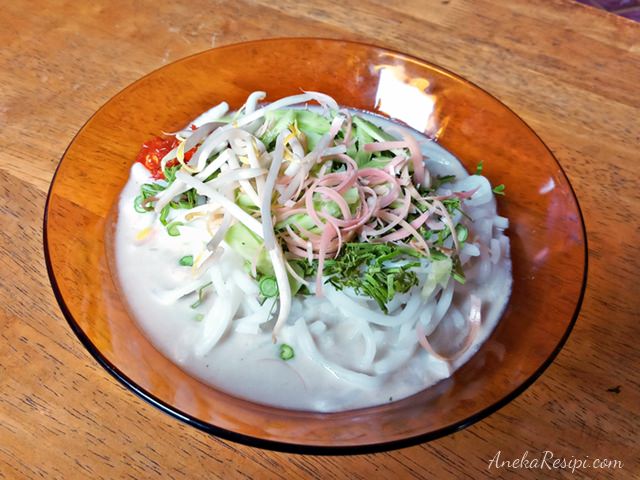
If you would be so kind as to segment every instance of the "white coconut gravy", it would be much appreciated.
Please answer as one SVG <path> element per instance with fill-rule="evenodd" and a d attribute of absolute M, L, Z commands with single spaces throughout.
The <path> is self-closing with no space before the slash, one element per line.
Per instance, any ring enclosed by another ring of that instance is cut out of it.
<path fill-rule="evenodd" d="M 155 214 L 135 212 L 133 205 L 141 185 L 153 181 L 141 163 L 132 166 L 130 178 L 121 195 L 115 237 L 116 266 L 121 289 L 139 326 L 159 350 L 188 373 L 227 393 L 260 403 L 291 409 L 325 412 L 334 412 L 382 404 L 412 395 L 448 377 L 474 354 L 494 329 L 509 298 L 512 281 L 508 239 L 503 233 L 508 221 L 496 213 L 496 201 L 485 177 L 469 176 L 456 158 L 434 142 L 419 138 L 431 175 L 456 175 L 453 191 L 481 187 L 471 199 L 464 202 L 465 210 L 474 221 L 470 228 L 469 238 L 460 256 L 468 280 L 463 286 L 452 279 L 425 301 L 417 287 L 408 294 L 397 294 L 389 308 L 390 316 L 383 314 L 372 301 L 363 300 L 351 292 L 338 292 L 327 285 L 324 297 L 295 296 L 288 322 L 278 335 L 278 344 L 272 343 L 272 322 L 264 324 L 272 305 L 268 298 L 262 306 L 257 300 L 257 284 L 246 272 L 243 259 L 223 243 L 224 253 L 212 266 L 205 279 L 193 277 L 192 269 L 179 265 L 180 257 L 201 251 L 211 237 L 201 219 L 181 227 L 181 236 L 171 236 L 159 225 Z M 416 340 L 416 324 L 420 323 L 437 351 L 453 351 L 463 343 L 469 328 L 467 320 L 471 292 L 482 300 L 482 321 L 479 333 L 470 348 L 452 362 L 440 360 L 423 349 Z M 237 308 L 238 312 L 231 323 L 220 331 L 215 318 L 224 308 Z M 197 308 L 191 308 L 198 298 L 193 286 L 206 283 L 210 280 L 214 286 Z M 286 362 L 279 357 L 279 347 L 284 342 L 294 349 L 294 357 Z M 152 227 L 152 233 L 140 242 L 140 231 Z M 244 297 L 240 300 L 231 293 L 233 288 L 242 290 Z M 383 126 L 386 122 L 375 117 L 368 118 Z"/>

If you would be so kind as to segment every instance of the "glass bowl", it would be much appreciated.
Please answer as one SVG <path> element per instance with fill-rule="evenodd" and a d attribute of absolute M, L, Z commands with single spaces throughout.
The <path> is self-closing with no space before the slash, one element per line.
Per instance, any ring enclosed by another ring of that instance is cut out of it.
<path fill-rule="evenodd" d="M 310 453 L 353 453 L 377 451 L 423 442 L 461 429 L 487 416 L 517 396 L 541 374 L 559 352 L 576 320 L 584 291 L 587 267 L 585 230 L 576 197 L 562 169 L 540 138 L 510 109 L 483 90 L 452 73 L 415 57 L 364 44 L 322 39 L 275 39 L 225 46 L 182 59 L 141 78 L 111 99 L 90 118 L 68 147 L 53 179 L 46 207 L 44 231 L 45 254 L 52 285 L 63 312 L 74 332 L 99 363 L 131 390 L 160 409 L 196 427 L 224 438 L 264 448 Z M 111 270 L 112 239 L 118 196 L 128 177 L 130 167 L 143 141 L 163 131 L 176 131 L 201 112 L 224 99 L 236 109 L 253 90 L 265 90 L 270 100 L 308 90 L 326 92 L 341 104 L 398 119 L 434 138 L 472 171 L 481 160 L 491 184 L 506 184 L 506 196 L 499 198 L 499 212 L 509 218 L 514 281 L 511 299 L 497 328 L 477 353 L 449 379 L 406 399 L 376 407 L 337 413 L 314 413 L 279 409 L 239 399 L 199 382 L 161 355 L 140 331 L 127 311 Z"/>

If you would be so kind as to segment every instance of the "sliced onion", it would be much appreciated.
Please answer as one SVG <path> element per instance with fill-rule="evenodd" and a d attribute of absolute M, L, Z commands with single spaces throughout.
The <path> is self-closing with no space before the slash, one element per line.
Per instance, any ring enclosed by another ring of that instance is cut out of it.
<path fill-rule="evenodd" d="M 224 282 L 222 272 L 217 269 L 212 267 L 210 270 L 212 280 L 217 287 L 217 293 L 213 305 L 203 320 L 203 327 L 200 339 L 194 348 L 194 353 L 198 356 L 204 356 L 216 345 L 228 328 L 240 305 L 244 294 L 233 282 Z"/>
<path fill-rule="evenodd" d="M 382 381 L 382 377 L 373 376 L 351 370 L 341 366 L 327 359 L 320 353 L 315 344 L 304 319 L 299 319 L 295 324 L 293 328 L 298 340 L 298 344 L 303 353 L 325 369 L 338 379 L 342 380 L 356 387 L 363 389 L 373 389 L 378 387 Z"/>
<path fill-rule="evenodd" d="M 415 292 L 410 297 L 404 309 L 399 314 L 393 315 L 386 315 L 361 305 L 350 298 L 342 292 L 337 291 L 334 287 L 329 284 L 325 287 L 326 296 L 332 304 L 343 312 L 346 316 L 366 318 L 371 323 L 386 327 L 392 327 L 401 325 L 406 322 L 414 319 L 422 304 L 422 299 L 420 294 Z"/>
<path fill-rule="evenodd" d="M 449 355 L 440 354 L 435 351 L 428 340 L 421 323 L 417 323 L 416 332 L 420 345 L 431 355 L 440 360 L 450 363 L 465 353 L 473 344 L 479 332 L 481 324 L 481 299 L 472 293 L 470 296 L 470 308 L 467 322 L 469 326 L 467 335 L 463 344 L 456 353 Z"/>
<path fill-rule="evenodd" d="M 497 215 L 494 219 L 494 226 L 499 229 L 504 230 L 509 228 L 509 222 L 508 218 L 501 216 Z"/>

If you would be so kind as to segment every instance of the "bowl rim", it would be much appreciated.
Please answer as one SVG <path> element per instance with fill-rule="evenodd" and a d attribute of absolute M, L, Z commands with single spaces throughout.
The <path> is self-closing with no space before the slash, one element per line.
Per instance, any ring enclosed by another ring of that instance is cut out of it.
<path fill-rule="evenodd" d="M 46 268 L 53 292 L 63 315 L 74 333 L 96 361 L 128 390 L 161 411 L 208 434 L 248 446 L 287 453 L 321 455 L 346 455 L 375 453 L 408 447 L 437 439 L 468 427 L 494 413 L 515 399 L 532 385 L 553 362 L 564 346 L 576 323 L 586 291 L 588 274 L 588 242 L 584 216 L 574 189 L 564 169 L 551 150 L 538 134 L 511 108 L 485 89 L 457 74 L 427 60 L 388 47 L 366 42 L 323 37 L 274 37 L 233 43 L 197 52 L 161 66 L 138 78 L 107 99 L 80 127 L 65 149 L 51 179 L 46 199 L 43 220 L 43 246 Z M 572 317 L 565 331 L 551 353 L 534 372 L 517 387 L 505 396 L 468 417 L 436 430 L 400 439 L 369 444 L 344 445 L 338 446 L 332 445 L 300 444 L 261 438 L 232 431 L 201 420 L 161 400 L 132 380 L 103 355 L 76 321 L 67 306 L 60 290 L 51 261 L 48 238 L 49 214 L 53 190 L 62 163 L 68 151 L 93 118 L 97 115 L 115 98 L 121 95 L 158 71 L 200 55 L 205 55 L 212 51 L 245 46 L 258 43 L 274 43 L 292 41 L 316 41 L 359 45 L 392 53 L 428 66 L 465 83 L 489 96 L 503 107 L 534 135 L 555 162 L 568 187 L 577 210 L 584 247 L 584 266 L 580 289 Z"/>

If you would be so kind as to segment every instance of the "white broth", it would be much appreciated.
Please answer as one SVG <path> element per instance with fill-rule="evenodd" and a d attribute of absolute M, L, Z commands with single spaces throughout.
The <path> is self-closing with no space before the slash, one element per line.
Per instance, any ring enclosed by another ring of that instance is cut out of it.
<path fill-rule="evenodd" d="M 290 409 L 324 412 L 334 412 L 382 404 L 410 396 L 448 377 L 474 354 L 494 329 L 508 301 L 512 282 L 509 240 L 502 232 L 506 220 L 497 215 L 495 199 L 485 177 L 469 176 L 458 160 L 437 144 L 415 134 L 427 159 L 426 164 L 432 175 L 455 175 L 457 180 L 446 188 L 456 191 L 481 187 L 472 198 L 464 201 L 465 213 L 474 220 L 459 257 L 467 274 L 464 286 L 450 277 L 445 287 L 437 287 L 427 299 L 421 294 L 423 282 L 407 293 L 397 294 L 389 306 L 389 315 L 384 314 L 372 300 L 325 285 L 324 297 L 294 295 L 288 320 L 278 334 L 276 345 L 272 340 L 273 321 L 267 322 L 274 300 L 267 298 L 261 306 L 258 300 L 258 284 L 246 271 L 244 259 L 223 241 L 218 257 L 201 277 L 194 276 L 193 269 L 179 264 L 179 258 L 204 250 L 211 237 L 204 216 L 180 226 L 180 236 L 170 236 L 153 213 L 138 213 L 133 206 L 142 184 L 152 182 L 149 172 L 140 164 L 133 165 L 130 177 L 121 195 L 115 237 L 116 266 L 122 292 L 137 323 L 158 350 L 190 374 L 227 393 L 260 403 Z M 427 352 L 417 341 L 416 326 L 418 322 L 437 352 L 455 352 L 467 338 L 471 293 L 481 301 L 482 320 L 478 333 L 470 347 L 452 361 L 445 361 Z M 236 312 L 229 324 L 219 325 L 216 321 L 221 311 L 230 307 Z M 292 347 L 295 356 L 287 361 L 280 359 L 279 348 L 284 343 Z M 212 282 L 199 306 L 194 288 Z M 174 210 L 171 220 L 179 219 L 186 212 Z M 384 125 L 386 121 L 368 115 L 375 124 Z"/>

